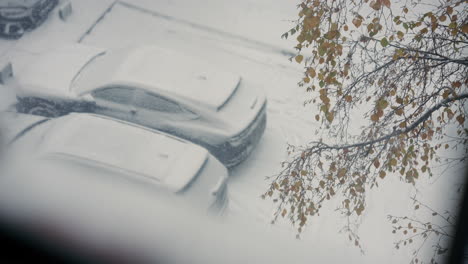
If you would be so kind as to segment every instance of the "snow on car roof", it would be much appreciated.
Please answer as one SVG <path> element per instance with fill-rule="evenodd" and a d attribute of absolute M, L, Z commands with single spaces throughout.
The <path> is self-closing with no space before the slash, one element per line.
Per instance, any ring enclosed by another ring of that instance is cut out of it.
<path fill-rule="evenodd" d="M 95 83 L 91 85 L 92 82 L 100 79 L 98 75 L 88 78 L 86 85 L 78 85 L 77 91 L 80 93 L 86 93 L 98 86 L 104 86 L 108 83 L 132 85 L 142 87 L 155 93 L 162 92 L 169 95 L 182 97 L 200 104 L 204 104 L 210 107 L 218 108 L 228 99 L 235 89 L 240 81 L 240 76 L 232 73 L 221 70 L 199 59 L 195 58 L 179 53 L 167 50 L 154 46 L 145 46 L 141 47 L 134 47 L 108 53 L 104 56 L 108 63 L 103 62 L 99 67 L 102 71 L 107 72 L 110 67 L 114 67 L 115 71 L 111 76 L 106 74 L 110 80 L 100 80 L 104 83 Z"/>
<path fill-rule="evenodd" d="M 98 163 L 130 172 L 148 176 L 158 181 L 163 181 L 178 158 L 191 146 L 185 142 L 154 131 L 125 123 L 113 119 L 87 114 L 72 114 L 56 120 L 41 148 L 43 154 L 61 154 Z"/>

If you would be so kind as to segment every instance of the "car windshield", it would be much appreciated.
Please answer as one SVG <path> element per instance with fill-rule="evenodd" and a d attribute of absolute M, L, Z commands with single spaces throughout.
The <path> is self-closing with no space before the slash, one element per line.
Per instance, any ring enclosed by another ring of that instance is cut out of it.
<path fill-rule="evenodd" d="M 123 54 L 119 52 L 112 52 L 112 56 L 106 52 L 103 52 L 98 54 L 93 57 L 86 63 L 83 66 L 78 72 L 72 80 L 70 87 L 70 90 L 79 94 L 83 94 L 89 92 L 95 88 L 101 87 L 111 80 L 112 80 L 114 75 L 122 61 Z"/>
<path fill-rule="evenodd" d="M 70 90 L 74 89 L 76 85 L 76 83 L 79 83 L 80 79 L 84 76 L 90 75 L 96 68 L 96 64 L 98 64 L 99 60 L 102 59 L 103 55 L 105 55 L 105 51 L 100 53 L 94 56 L 82 66 L 80 70 L 79 70 L 71 81 Z"/>

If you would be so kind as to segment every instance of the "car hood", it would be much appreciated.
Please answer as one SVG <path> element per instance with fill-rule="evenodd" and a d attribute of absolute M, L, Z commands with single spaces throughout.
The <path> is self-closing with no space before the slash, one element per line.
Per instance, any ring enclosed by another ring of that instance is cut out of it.
<path fill-rule="evenodd" d="M 76 98 L 75 94 L 71 89 L 71 84 L 88 62 L 98 55 L 103 53 L 104 50 L 97 48 L 80 45 L 69 45 L 45 53 L 35 58 L 35 62 L 23 71 L 18 74 L 18 91 L 20 95 L 35 96 L 34 95 L 67 98 Z"/>
<path fill-rule="evenodd" d="M 207 106 L 216 109 L 222 106 L 229 98 L 236 88 L 240 81 L 240 76 L 236 74 L 222 70 L 199 59 L 180 53 L 167 50 L 153 46 L 144 46 L 142 47 L 133 47 L 119 50 L 107 53 L 95 66 L 97 70 L 104 69 L 113 69 L 113 73 L 106 76 L 107 80 L 99 80 L 99 76 L 92 76 L 94 71 L 90 71 L 90 77 L 84 76 L 77 82 L 77 93 L 82 94 L 88 92 L 95 87 L 99 87 L 111 83 L 142 87 L 151 92 L 165 95 L 169 97 L 177 97 L 185 99 L 197 104 Z"/>

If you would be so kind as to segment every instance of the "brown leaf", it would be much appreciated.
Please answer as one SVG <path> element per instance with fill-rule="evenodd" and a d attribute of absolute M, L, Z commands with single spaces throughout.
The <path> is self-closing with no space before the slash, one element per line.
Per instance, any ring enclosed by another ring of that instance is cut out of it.
<path fill-rule="evenodd" d="M 461 26 L 461 29 L 463 33 L 468 34 L 468 24 L 463 24 L 465 25 Z"/>
<path fill-rule="evenodd" d="M 382 4 L 388 8 L 390 8 L 391 5 L 390 0 L 382 0 L 382 2 L 381 0 Z"/>
<path fill-rule="evenodd" d="M 369 5 L 371 5 L 369 6 L 375 10 L 380 10 L 382 5 L 381 4 L 381 0 L 373 0 L 375 1 L 371 1 Z"/>
<path fill-rule="evenodd" d="M 360 27 L 362 23 L 362 19 L 359 17 L 355 17 L 352 21 L 352 23 L 356 26 L 354 27 L 358 28 Z"/>
<path fill-rule="evenodd" d="M 458 115 L 456 118 L 456 120 L 460 123 L 458 124 L 463 125 L 465 120 L 465 117 L 462 115 Z"/>
<path fill-rule="evenodd" d="M 380 163 L 378 159 L 375 159 L 373 163 L 376 168 L 379 168 L 380 167 Z"/>
<path fill-rule="evenodd" d="M 386 175 L 385 171 L 380 171 L 379 176 L 381 179 L 384 179 Z"/>

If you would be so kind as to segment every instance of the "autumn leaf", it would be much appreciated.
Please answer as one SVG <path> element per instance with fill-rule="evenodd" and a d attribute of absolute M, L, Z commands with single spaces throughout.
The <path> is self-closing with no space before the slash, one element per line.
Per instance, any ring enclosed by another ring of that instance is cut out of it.
<path fill-rule="evenodd" d="M 295 59 L 297 63 L 301 63 L 303 59 L 303 55 L 297 55 L 295 58 Z"/>
<path fill-rule="evenodd" d="M 380 10 L 381 8 L 381 0 L 375 0 L 371 1 L 369 5 L 371 5 L 369 6 L 375 10 Z"/>
<path fill-rule="evenodd" d="M 385 37 L 381 39 L 380 44 L 383 46 L 381 47 L 385 47 L 389 45 L 389 41 L 388 43 L 387 37 L 386 39 Z"/>
<path fill-rule="evenodd" d="M 465 25 L 461 26 L 461 29 L 463 33 L 468 34 L 468 24 L 463 24 Z"/>
<path fill-rule="evenodd" d="M 388 8 L 390 8 L 391 5 L 390 0 L 381 0 L 382 4 Z"/>
<path fill-rule="evenodd" d="M 378 159 L 375 159 L 373 163 L 376 168 L 379 168 L 380 167 L 380 163 Z"/>
<path fill-rule="evenodd" d="M 458 115 L 456 118 L 456 120 L 460 123 L 458 124 L 463 125 L 465 120 L 465 117 L 462 115 Z"/>
<path fill-rule="evenodd" d="M 358 17 L 355 17 L 352 21 L 352 23 L 356 26 L 354 27 L 359 28 L 361 26 L 362 22 L 362 18 Z"/>
<path fill-rule="evenodd" d="M 379 173 L 379 177 L 382 179 L 384 179 L 386 175 L 385 171 L 380 171 Z"/>
<path fill-rule="evenodd" d="M 384 110 L 388 105 L 388 101 L 387 101 L 384 99 L 380 99 L 377 103 L 377 109 L 382 110 Z"/>
<path fill-rule="evenodd" d="M 311 78 L 314 78 L 316 75 L 316 71 L 312 68 L 308 68 L 307 73 Z"/>
<path fill-rule="evenodd" d="M 307 30 L 309 30 L 318 26 L 320 22 L 320 17 L 314 16 L 312 17 L 311 17 L 304 19 L 304 25 Z"/>

